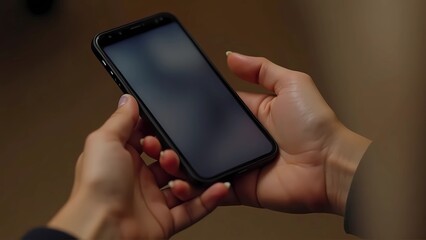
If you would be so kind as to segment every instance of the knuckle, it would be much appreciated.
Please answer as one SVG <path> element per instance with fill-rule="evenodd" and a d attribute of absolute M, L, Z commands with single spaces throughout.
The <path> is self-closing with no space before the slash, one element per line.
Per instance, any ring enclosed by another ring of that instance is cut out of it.
<path fill-rule="evenodd" d="M 269 70 L 271 66 L 273 63 L 266 58 L 264 57 L 260 57 L 261 65 L 258 75 L 258 78 L 262 80 L 268 78 L 268 76 L 270 72 Z"/>
<path fill-rule="evenodd" d="M 292 77 L 297 80 L 310 81 L 312 81 L 312 77 L 306 73 L 297 71 L 294 71 Z"/>
<path fill-rule="evenodd" d="M 259 57 L 260 61 L 264 64 L 269 64 L 270 63 L 269 59 L 268 59 L 265 57 Z"/>
<path fill-rule="evenodd" d="M 86 145 L 91 145 L 104 139 L 107 138 L 107 134 L 105 132 L 98 129 L 98 130 L 95 131 L 91 133 L 86 137 L 86 142 L 85 140 Z"/>
<path fill-rule="evenodd" d="M 86 144 L 89 144 L 96 141 L 99 137 L 98 138 L 99 133 L 98 135 L 98 131 L 99 130 L 95 131 L 89 134 L 86 138 Z"/>

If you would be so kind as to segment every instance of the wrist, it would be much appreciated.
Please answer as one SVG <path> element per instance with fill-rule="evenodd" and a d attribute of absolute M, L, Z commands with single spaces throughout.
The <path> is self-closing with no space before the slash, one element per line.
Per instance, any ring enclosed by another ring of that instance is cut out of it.
<path fill-rule="evenodd" d="M 353 177 L 359 164 L 371 141 L 368 139 L 348 129 L 342 125 L 339 125 L 335 134 L 331 139 L 331 143 L 329 144 L 328 155 L 325 165 L 325 170 L 326 192 L 332 212 L 343 216 L 345 212 L 346 203 Z"/>
<path fill-rule="evenodd" d="M 48 227 L 64 231 L 80 239 L 114 239 L 119 238 L 119 228 L 117 214 L 114 214 L 113 208 L 110 207 L 105 204 L 95 202 L 91 197 L 86 194 L 82 194 L 71 197 L 58 213 L 48 222 Z"/>

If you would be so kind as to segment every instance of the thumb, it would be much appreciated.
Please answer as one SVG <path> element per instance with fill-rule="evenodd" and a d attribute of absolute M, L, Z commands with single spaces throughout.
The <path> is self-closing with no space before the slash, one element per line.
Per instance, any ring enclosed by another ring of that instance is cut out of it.
<path fill-rule="evenodd" d="M 103 125 L 99 130 L 106 134 L 110 137 L 115 138 L 124 144 L 128 141 L 138 121 L 139 117 L 139 112 L 138 105 L 135 99 L 129 94 L 125 94 L 120 98 L 117 109 L 111 116 Z"/>
<path fill-rule="evenodd" d="M 278 95 L 279 91 L 283 88 L 285 84 L 285 80 L 291 77 L 294 71 L 284 68 L 273 63 L 267 59 L 262 57 L 255 57 L 249 56 L 227 51 L 227 60 L 230 70 L 240 78 L 246 81 L 261 85 L 268 90 L 272 91 Z"/>

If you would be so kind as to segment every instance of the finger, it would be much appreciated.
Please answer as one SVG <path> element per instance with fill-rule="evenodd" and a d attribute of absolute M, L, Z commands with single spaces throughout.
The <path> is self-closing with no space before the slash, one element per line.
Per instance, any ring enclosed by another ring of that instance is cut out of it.
<path fill-rule="evenodd" d="M 138 125 L 137 128 L 144 136 L 153 135 L 155 135 L 156 132 L 154 127 L 147 117 L 142 114 L 144 113 L 141 113 L 142 117 L 141 117 Z"/>
<path fill-rule="evenodd" d="M 259 183 L 259 178 L 261 171 L 260 169 L 255 169 L 242 174 L 235 177 L 232 182 L 233 186 L 231 193 L 222 203 L 222 205 L 243 205 L 257 207 L 261 207 L 258 198 L 258 189 L 257 187 Z"/>
<path fill-rule="evenodd" d="M 150 170 L 154 176 L 156 182 L 158 187 L 161 188 L 167 185 L 169 182 L 170 181 L 176 178 L 176 177 L 169 174 L 162 169 L 159 162 L 158 161 L 153 163 L 148 166 Z"/>
<path fill-rule="evenodd" d="M 192 199 L 202 194 L 206 189 L 206 188 L 195 187 L 187 182 L 182 180 L 177 179 L 175 180 L 171 180 L 168 184 L 172 194 L 181 201 L 184 202 Z M 225 182 L 224 185 L 229 188 L 231 184 L 229 183 L 231 182 Z M 232 191 L 228 194 L 227 198 L 232 192 Z"/>
<path fill-rule="evenodd" d="M 135 128 L 128 142 L 128 144 L 132 145 L 136 151 L 140 154 L 145 151 L 142 149 L 141 139 L 145 136 L 153 135 L 155 131 L 154 132 L 152 124 L 148 121 L 145 121 L 145 120 L 139 117 L 138 123 L 137 123 Z M 161 149 L 161 145 L 160 143 L 160 147 Z"/>
<path fill-rule="evenodd" d="M 142 138 L 145 136 L 142 131 L 141 129 L 143 124 L 143 122 L 141 118 L 139 118 L 139 119 L 134 130 L 127 143 L 131 145 L 139 154 L 142 154 L 143 151 L 142 146 L 140 143 L 141 138 Z"/>
<path fill-rule="evenodd" d="M 170 188 L 172 194 L 180 200 L 183 201 L 187 201 L 194 198 L 202 193 L 205 189 L 197 188 L 196 188 L 192 186 L 187 182 L 182 180 L 172 180 L 167 184 Z"/>
<path fill-rule="evenodd" d="M 196 197 L 200 195 L 206 189 L 195 187 L 187 182 L 182 180 L 171 180 L 168 184 L 170 192 L 170 193 L 174 195 L 174 197 L 182 202 L 187 201 Z M 234 205 L 240 205 L 240 202 L 235 193 L 235 189 L 233 188 L 232 188 L 227 195 L 221 202 L 221 205 L 225 206 Z M 226 186 L 230 186 L 230 184 L 231 183 L 228 182 L 224 183 Z"/>
<path fill-rule="evenodd" d="M 131 95 L 125 94 L 120 99 L 118 109 L 112 115 L 103 125 L 99 130 L 101 132 L 108 135 L 110 137 L 118 140 L 124 145 L 129 139 L 137 123 L 139 118 L 138 113 L 138 106 L 136 101 Z"/>
<path fill-rule="evenodd" d="M 180 160 L 176 152 L 172 150 L 169 150 L 171 149 L 163 151 L 160 155 L 160 157 L 159 162 L 162 169 L 170 175 L 175 176 L 173 177 L 181 179 L 185 179 L 187 178 L 185 174 L 180 167 Z"/>
<path fill-rule="evenodd" d="M 179 160 L 177 154 L 172 150 L 166 150 L 161 153 L 160 160 L 149 165 L 149 167 L 155 178 L 157 185 L 160 187 L 166 186 L 172 179 L 179 178 L 185 179 L 185 175 L 183 173 L 179 168 Z"/>
<path fill-rule="evenodd" d="M 260 120 L 264 120 L 260 117 L 259 113 L 259 109 L 265 109 L 261 107 L 262 103 L 264 103 L 269 102 L 264 100 L 270 100 L 267 98 L 272 98 L 274 97 L 269 95 L 263 94 L 252 93 L 244 92 L 238 92 L 238 94 L 240 97 L 248 107 L 253 114 Z"/>
<path fill-rule="evenodd" d="M 163 196 L 164 194 L 164 198 L 166 201 L 166 203 L 169 209 L 171 209 L 183 203 L 182 202 L 181 200 L 180 200 L 172 193 L 170 188 L 166 188 L 162 190 Z"/>
<path fill-rule="evenodd" d="M 140 144 L 142 147 L 143 152 L 144 152 L 149 156 L 152 158 L 157 159 L 159 158 L 161 150 L 161 144 L 159 140 L 155 137 L 151 136 L 147 136 L 142 139 L 140 139 Z"/>
<path fill-rule="evenodd" d="M 295 72 L 291 70 L 284 68 L 273 63 L 267 59 L 262 57 L 256 57 L 248 56 L 237 53 L 231 52 L 227 52 L 227 60 L 229 68 L 240 78 L 249 82 L 262 85 L 262 86 L 278 95 L 278 94 L 283 88 L 285 84 L 287 79 L 291 78 Z"/>
<path fill-rule="evenodd" d="M 130 154 L 131 154 L 133 163 L 134 174 L 137 175 L 142 165 L 145 167 L 146 167 L 146 165 L 144 161 L 142 159 L 140 155 L 131 145 L 127 144 L 126 143 L 125 148 Z"/>
<path fill-rule="evenodd" d="M 171 212 L 175 226 L 176 233 L 177 232 L 193 224 L 208 214 L 216 208 L 220 204 L 221 200 L 225 198 L 229 191 L 229 187 L 223 183 L 216 183 L 210 187 L 204 192 L 199 196 L 189 201 L 183 203 L 171 209 Z"/>

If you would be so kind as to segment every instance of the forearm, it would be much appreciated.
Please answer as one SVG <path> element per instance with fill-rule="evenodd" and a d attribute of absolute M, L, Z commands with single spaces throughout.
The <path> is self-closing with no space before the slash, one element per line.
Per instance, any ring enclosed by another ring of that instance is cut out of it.
<path fill-rule="evenodd" d="M 417 239 L 426 237 L 425 221 L 426 217 L 425 203 L 426 199 L 425 174 L 426 164 L 424 160 L 426 156 L 424 145 L 426 141 L 426 135 L 422 135 L 419 139 L 412 139 L 393 136 L 391 132 L 375 138 L 361 162 L 354 177 L 346 205 L 345 222 L 345 228 L 346 232 L 365 238 L 398 239 L 413 238 Z"/>
<path fill-rule="evenodd" d="M 345 211 L 347 198 L 354 175 L 359 164 L 363 156 L 371 142 L 372 141 L 353 132 L 342 125 L 339 125 L 335 134 L 331 139 L 330 146 L 328 150 L 328 156 L 326 162 L 325 172 L 326 180 L 326 186 L 327 196 L 331 207 L 331 211 L 342 216 L 344 215 Z"/>
<path fill-rule="evenodd" d="M 73 196 L 62 208 L 48 223 L 48 227 L 69 233 L 80 239 L 115 239 L 119 238 L 119 234 L 117 221 L 111 213 L 111 209 L 102 204 L 95 203 L 89 198 L 82 196 Z"/>

